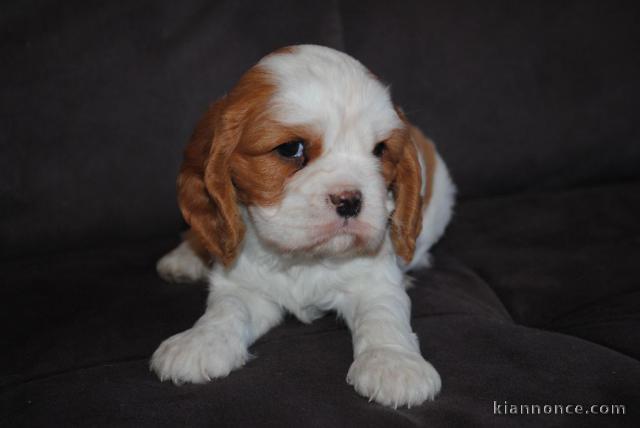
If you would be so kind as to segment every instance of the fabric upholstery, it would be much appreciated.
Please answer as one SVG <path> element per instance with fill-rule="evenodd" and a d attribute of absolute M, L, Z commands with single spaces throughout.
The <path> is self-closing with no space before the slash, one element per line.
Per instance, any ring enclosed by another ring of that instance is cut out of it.
<path fill-rule="evenodd" d="M 565 2 L 383 1 L 181 1 L 99 2 L 8 1 L 0 5 L 0 316 L 3 327 L 0 358 L 0 426 L 443 426 L 638 426 L 640 399 L 640 222 L 640 49 L 640 9 L 635 2 L 569 1 Z M 183 147 L 198 117 L 210 102 L 225 93 L 248 67 L 274 48 L 296 43 L 318 43 L 341 49 L 361 60 L 386 82 L 410 119 L 434 138 L 458 185 L 460 199 L 452 225 L 434 251 L 434 268 L 414 274 L 412 321 L 424 354 L 442 374 L 444 388 L 437 400 L 416 408 L 395 410 L 369 403 L 344 382 L 352 357 L 349 331 L 331 314 L 307 326 L 289 318 L 250 348 L 256 358 L 229 377 L 203 385 L 162 384 L 148 369 L 148 359 L 161 340 L 190 326 L 204 310 L 206 285 L 165 284 L 153 270 L 157 259 L 176 244 L 183 225 L 175 203 L 175 179 Z M 526 404 L 625 404 L 626 416 L 494 416 L 493 401 Z"/>

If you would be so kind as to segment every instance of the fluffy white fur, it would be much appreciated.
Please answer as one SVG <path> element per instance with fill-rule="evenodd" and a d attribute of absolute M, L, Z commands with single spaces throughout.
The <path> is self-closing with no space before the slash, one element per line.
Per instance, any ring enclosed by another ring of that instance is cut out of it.
<path fill-rule="evenodd" d="M 242 208 L 247 231 L 238 259 L 228 269 L 216 263 L 209 273 L 185 242 L 158 262 L 160 275 L 169 279 L 193 279 L 206 275 L 211 288 L 205 313 L 192 328 L 165 340 L 151 358 L 151 368 L 164 380 L 199 383 L 227 375 L 249 359 L 248 347 L 259 337 L 281 321 L 286 310 L 307 324 L 327 311 L 337 311 L 352 331 L 354 360 L 346 379 L 361 394 L 381 404 L 397 407 L 417 405 L 436 396 L 442 384 L 438 373 L 421 355 L 418 340 L 410 325 L 410 302 L 405 290 L 404 271 L 428 265 L 428 250 L 442 234 L 450 218 L 454 197 L 454 188 L 442 158 L 437 157 L 431 201 L 424 212 L 423 227 L 412 262 L 407 267 L 398 262 L 390 237 L 387 222 L 394 205 L 379 169 L 379 160 L 370 154 L 376 142 L 384 140 L 401 123 L 391 101 L 388 90 L 357 61 L 347 55 L 328 48 L 307 45 L 295 47 L 292 53 L 268 56 L 259 63 L 274 77 L 278 89 L 272 101 L 272 107 L 279 121 L 287 124 L 311 126 L 323 136 L 323 152 L 321 157 L 299 172 L 288 182 L 282 202 L 276 206 Z M 345 189 L 359 189 L 363 195 L 362 211 L 346 225 L 327 201 L 327 195 Z M 355 236 L 364 240 L 366 246 L 355 248 Z"/>
<path fill-rule="evenodd" d="M 197 256 L 196 252 L 192 249 L 187 241 L 183 241 L 181 244 L 161 258 L 157 263 L 156 268 L 160 276 L 167 281 L 172 282 L 196 282 L 206 278 L 209 272 L 208 266 Z"/>

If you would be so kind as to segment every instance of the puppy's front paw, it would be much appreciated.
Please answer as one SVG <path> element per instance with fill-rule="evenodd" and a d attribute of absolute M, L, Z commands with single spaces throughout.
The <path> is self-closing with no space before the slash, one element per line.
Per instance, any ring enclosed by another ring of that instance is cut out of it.
<path fill-rule="evenodd" d="M 347 375 L 347 382 L 353 386 L 358 393 L 386 406 L 410 406 L 418 405 L 429 399 L 433 399 L 440 389 L 441 385 L 441 380 L 436 370 L 418 353 L 379 347 L 368 350 L 359 355 L 351 366 Z"/>
<path fill-rule="evenodd" d="M 225 377 L 233 370 L 242 366 L 248 360 L 249 356 L 246 347 L 238 338 L 231 336 L 194 327 L 169 338 L 162 343 L 152 356 L 150 367 L 159 377 L 163 381 L 169 379 L 176 384 L 189 383 L 203 383 L 215 378 Z"/>

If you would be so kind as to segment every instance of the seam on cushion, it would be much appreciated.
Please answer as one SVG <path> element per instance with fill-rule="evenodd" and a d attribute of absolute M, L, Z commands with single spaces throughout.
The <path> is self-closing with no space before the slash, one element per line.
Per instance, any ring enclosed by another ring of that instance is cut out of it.
<path fill-rule="evenodd" d="M 545 327 L 554 327 L 558 326 L 571 325 L 571 321 L 567 324 L 563 324 L 563 321 L 573 316 L 578 316 L 588 311 L 591 321 L 614 319 L 617 318 L 602 317 L 598 318 L 598 310 L 604 308 L 606 305 L 611 304 L 621 297 L 625 297 L 637 293 L 637 290 L 625 290 L 614 294 L 610 294 L 604 297 L 595 298 L 576 307 L 565 313 L 556 316 L 547 323 L 546 322 Z M 640 318 L 640 310 L 638 310 L 634 313 L 624 314 L 625 319 L 628 317 L 633 317 Z M 606 315 L 611 315 L 611 312 L 606 312 Z"/>
<path fill-rule="evenodd" d="M 486 314 L 477 314 L 460 311 L 451 311 L 447 312 L 432 312 L 425 314 L 417 314 L 411 317 L 412 320 L 421 320 L 438 317 L 457 316 L 464 316 L 477 318 L 490 320 L 495 321 L 502 321 L 510 324 L 517 325 L 522 325 L 515 322 L 511 319 L 502 317 L 498 315 Z"/>
<path fill-rule="evenodd" d="M 344 24 L 343 14 L 342 1 L 340 0 L 335 0 L 333 5 L 333 9 L 335 13 L 335 18 L 337 22 L 337 27 L 339 31 L 338 39 L 338 47 L 341 51 L 345 52 L 347 51 L 345 39 Z"/>
<path fill-rule="evenodd" d="M 636 357 L 628 354 L 617 349 L 612 348 L 606 345 L 590 340 L 587 338 L 564 332 L 563 331 L 549 330 L 543 328 L 526 326 L 525 324 L 521 326 L 529 329 L 541 331 L 546 333 L 555 334 L 561 335 L 575 340 L 579 340 L 590 344 L 590 345 L 599 347 L 615 353 L 627 358 L 632 359 L 635 363 L 640 363 L 640 360 Z"/>
<path fill-rule="evenodd" d="M 631 320 L 640 322 L 640 315 L 626 315 L 624 316 L 615 316 L 608 318 L 602 318 L 582 321 L 578 321 L 562 323 L 562 322 L 555 324 L 549 324 L 543 327 L 552 331 L 552 329 L 570 329 L 590 326 L 601 325 L 612 322 L 614 323 L 622 321 L 627 321 Z"/>
<path fill-rule="evenodd" d="M 514 319 L 513 316 L 487 278 L 483 276 L 479 269 L 472 267 L 456 257 L 451 256 L 450 259 L 463 268 L 465 273 L 482 284 L 491 294 L 491 296 L 499 306 L 498 308 L 485 301 L 475 301 L 475 303 L 479 303 L 482 308 L 488 310 L 496 315 L 501 317 L 505 320 L 517 324 Z M 465 294 L 458 293 L 453 293 L 463 298 Z"/>
<path fill-rule="evenodd" d="M 113 365 L 117 365 L 123 363 L 127 363 L 148 360 L 150 359 L 150 355 L 143 357 L 132 357 L 109 361 L 110 362 L 103 362 L 75 367 L 32 376 L 19 380 L 9 381 L 0 385 L 3 389 L 20 385 L 39 381 L 66 375 L 74 372 L 78 372 L 91 369 Z M 5 377 L 13 377 L 9 375 Z"/>

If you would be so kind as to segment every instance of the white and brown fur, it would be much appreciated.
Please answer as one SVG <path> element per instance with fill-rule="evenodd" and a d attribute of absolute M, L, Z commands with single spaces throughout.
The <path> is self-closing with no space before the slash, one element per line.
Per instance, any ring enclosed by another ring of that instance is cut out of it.
<path fill-rule="evenodd" d="M 158 261 L 158 272 L 170 280 L 207 280 L 211 289 L 205 313 L 192 328 L 165 340 L 152 356 L 151 367 L 163 381 L 202 383 L 224 376 L 248 362 L 250 344 L 279 322 L 288 311 L 307 324 L 327 311 L 337 311 L 352 331 L 354 359 L 346 379 L 361 394 L 386 406 L 412 406 L 435 397 L 442 383 L 436 370 L 422 357 L 417 338 L 410 326 L 410 302 L 405 290 L 405 271 L 429 265 L 428 250 L 441 237 L 452 213 L 455 190 L 446 167 L 432 143 L 393 105 L 387 88 L 359 62 L 346 54 L 325 47 L 304 45 L 285 48 L 268 55 L 246 73 L 227 95 L 212 105 L 198 125 L 188 146 L 178 180 L 179 206 L 191 228 L 182 244 Z M 331 195 L 358 192 L 361 207 L 356 216 L 339 216 Z M 291 141 L 299 141 L 305 153 L 295 158 L 284 157 L 277 148 Z"/>

